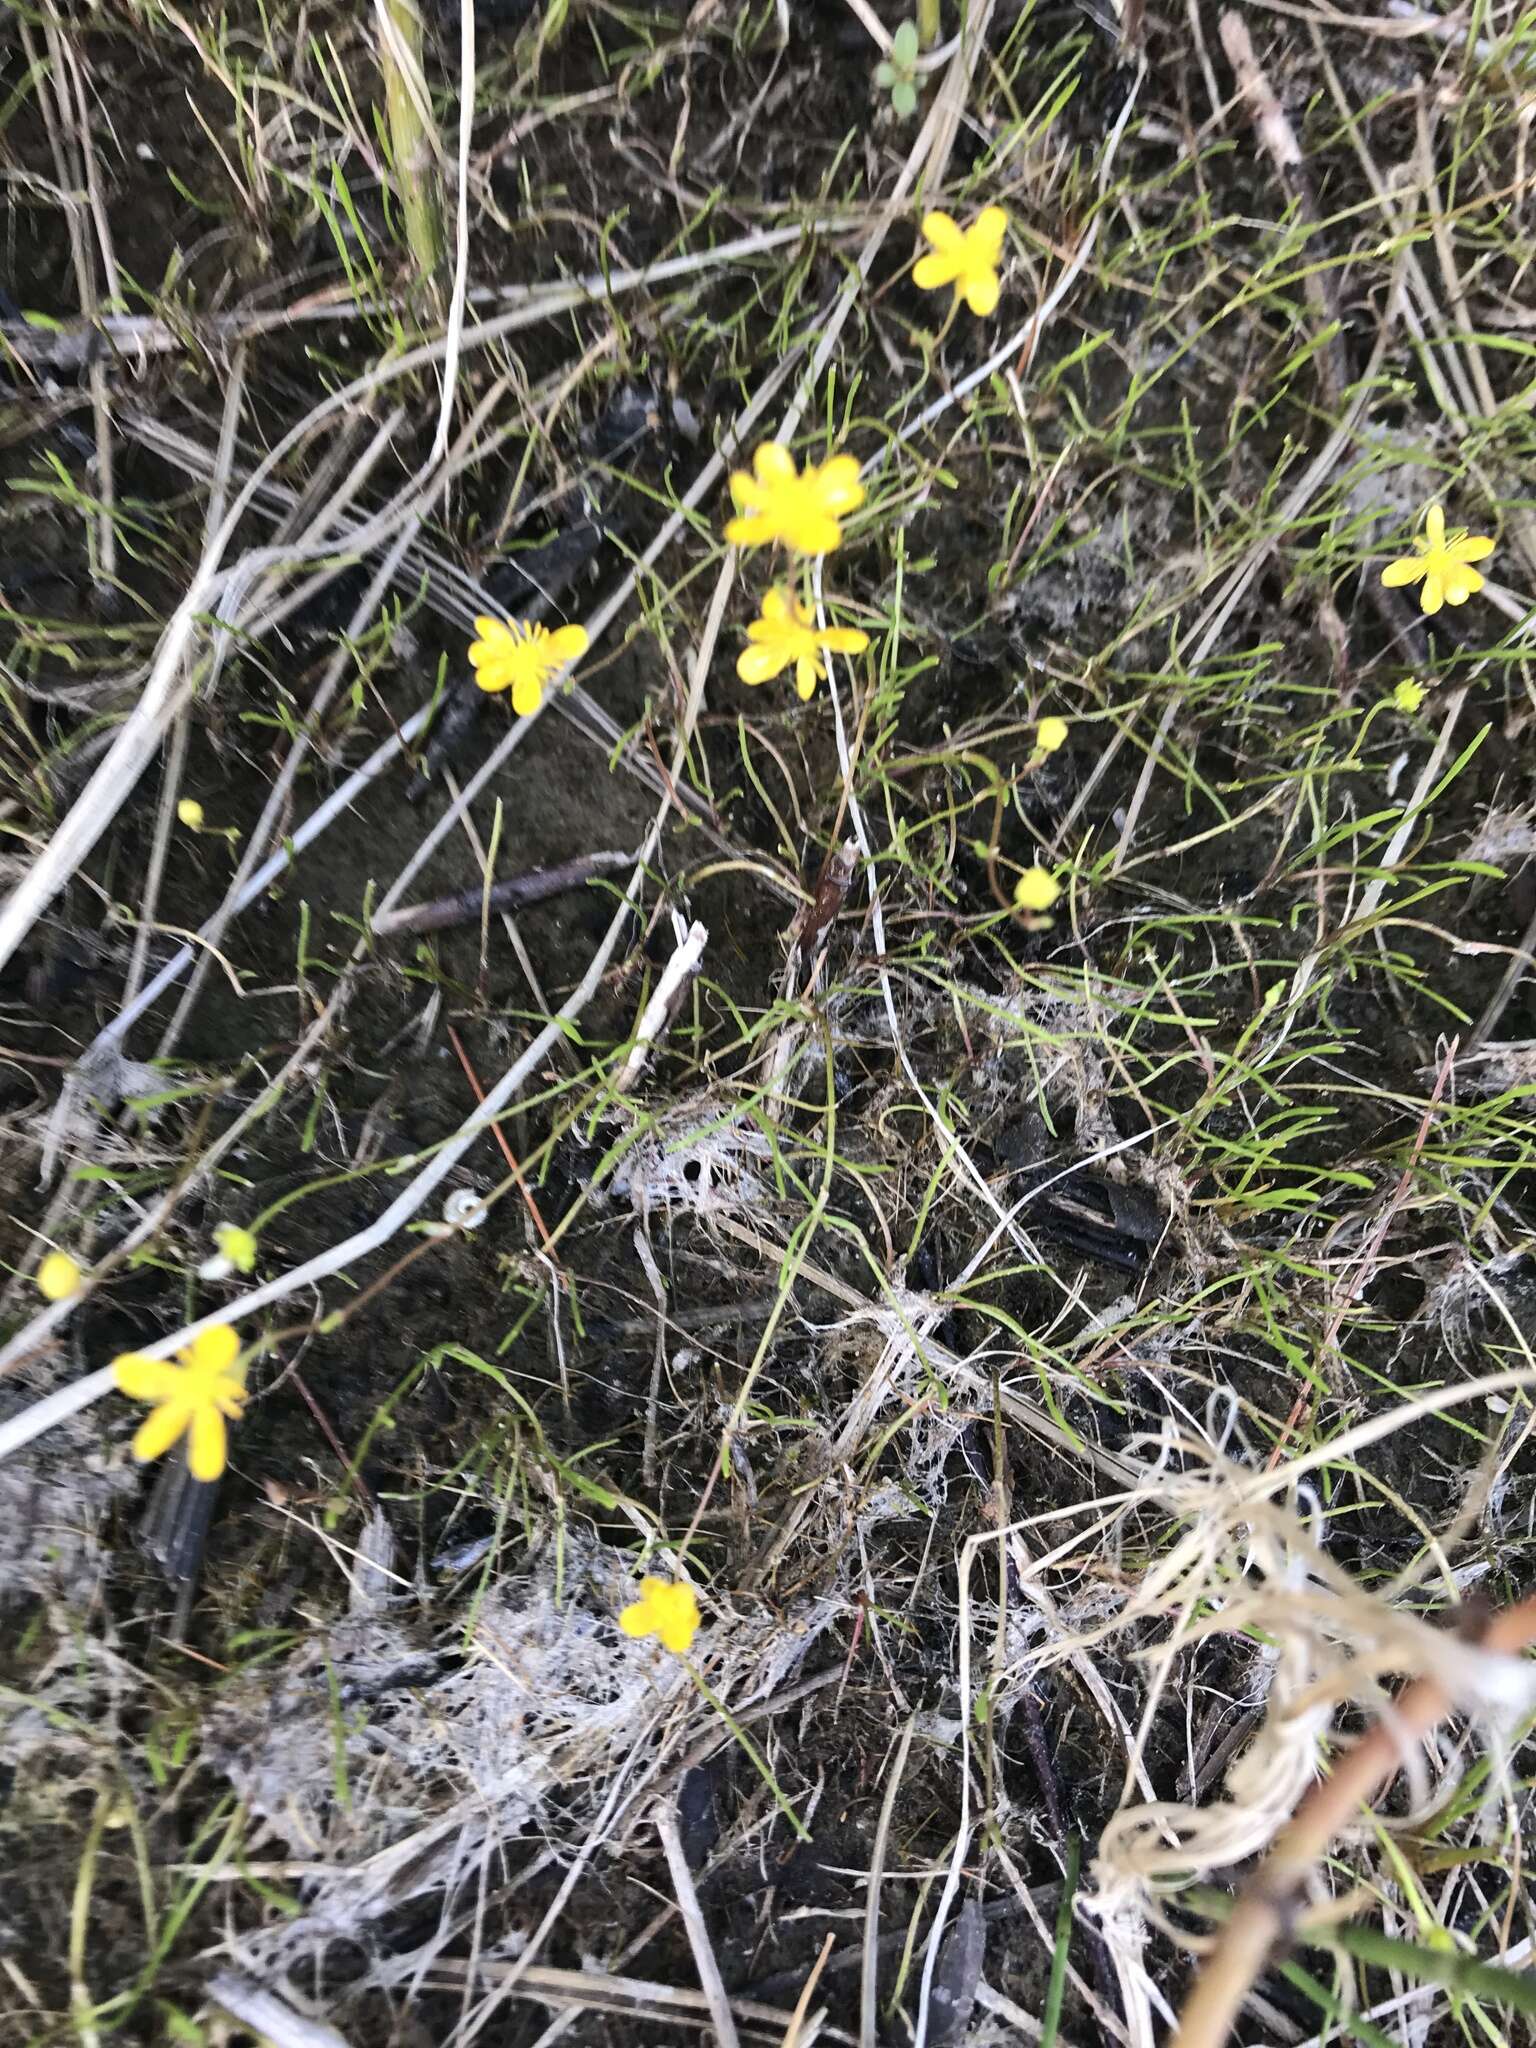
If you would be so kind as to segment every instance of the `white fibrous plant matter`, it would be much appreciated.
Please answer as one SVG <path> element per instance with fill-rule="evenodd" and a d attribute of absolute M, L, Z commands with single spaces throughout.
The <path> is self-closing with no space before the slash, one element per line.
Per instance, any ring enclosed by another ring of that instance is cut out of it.
<path fill-rule="evenodd" d="M 1403 1586 L 1370 1592 L 1326 1554 L 1316 1502 L 1304 1486 L 1282 1499 L 1262 1469 L 1229 1456 L 1221 1433 L 1167 1439 L 1145 1485 L 1093 1525 L 1078 1548 L 1051 1531 L 1052 1551 L 1018 1573 L 1023 1599 L 1039 1604 L 1052 1625 L 1008 1678 L 1034 1678 L 1062 1662 L 1090 1670 L 1098 1659 L 1130 1656 L 1148 1672 L 1149 1693 L 1136 1731 L 1126 1731 L 1125 1794 L 1098 1841 L 1084 1905 L 1098 1920 L 1125 1996 L 1133 2041 L 1152 2041 L 1154 2009 L 1165 2010 L 1142 1957 L 1149 1928 L 1171 1929 L 1160 1902 L 1191 1884 L 1223 1880 L 1268 1849 L 1320 1774 L 1343 1714 L 1379 1716 L 1404 1678 L 1434 1677 L 1497 1759 L 1517 1720 L 1536 1707 L 1536 1666 L 1472 1647 L 1434 1611 L 1447 1588 Z M 1248 1699 L 1260 1718 L 1210 1798 L 1153 1798 L 1142 1751 L 1169 1687 L 1189 1685 L 1191 1660 L 1217 1638 L 1253 1650 Z M 1449 1795 L 1473 1756 L 1470 1742 L 1405 1757 L 1414 1818 Z M 1073 1607 L 1073 1591 L 1102 1581 L 1103 1559 L 1118 1550 L 1123 1597 L 1099 1620 Z M 986 1628 L 979 1602 L 972 1609 L 972 1631 Z"/>

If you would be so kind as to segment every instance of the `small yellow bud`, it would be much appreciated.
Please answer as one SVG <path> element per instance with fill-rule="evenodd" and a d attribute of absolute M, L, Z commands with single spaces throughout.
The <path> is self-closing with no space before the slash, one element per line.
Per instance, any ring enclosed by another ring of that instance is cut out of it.
<path fill-rule="evenodd" d="M 1413 678 L 1405 678 L 1397 683 L 1392 692 L 1392 703 L 1399 712 L 1409 715 L 1417 712 L 1423 703 L 1426 692 L 1424 684 Z"/>
<path fill-rule="evenodd" d="M 189 797 L 180 799 L 177 806 L 177 817 L 182 825 L 192 831 L 199 831 L 203 828 L 205 815 L 203 806 L 195 799 Z"/>
<path fill-rule="evenodd" d="M 254 1269 L 258 1255 L 258 1240 L 252 1232 L 236 1224 L 224 1223 L 214 1228 L 213 1237 L 218 1251 L 233 1269 L 243 1274 L 250 1274 Z"/>
<path fill-rule="evenodd" d="M 1036 864 L 1022 874 L 1016 882 L 1014 893 L 1015 904 L 1022 910 L 1040 912 L 1050 908 L 1061 896 L 1061 886 L 1045 867 Z"/>
<path fill-rule="evenodd" d="M 1036 728 L 1035 742 L 1037 750 L 1042 754 L 1052 754 L 1065 744 L 1069 732 L 1068 721 L 1058 716 L 1049 716 L 1040 720 Z"/>
<path fill-rule="evenodd" d="M 52 1251 L 43 1258 L 36 1272 L 36 1285 L 43 1296 L 50 1302 L 61 1302 L 72 1298 L 80 1289 L 82 1277 L 81 1269 L 73 1258 L 61 1251 Z"/>

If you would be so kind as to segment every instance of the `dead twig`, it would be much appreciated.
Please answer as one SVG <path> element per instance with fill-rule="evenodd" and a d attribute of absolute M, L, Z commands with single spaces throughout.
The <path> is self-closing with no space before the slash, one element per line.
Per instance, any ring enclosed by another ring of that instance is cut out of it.
<path fill-rule="evenodd" d="M 221 1971 L 208 1986 L 210 1997 L 237 2021 L 277 2048 L 348 2048 L 346 2037 L 329 2025 L 299 2013 L 289 2003 L 250 1978 L 231 1971 Z"/>
<path fill-rule="evenodd" d="M 739 2036 L 701 1910 L 671 1803 L 661 1802 L 656 1809 L 654 1819 L 668 1865 L 679 1910 L 689 1941 L 720 2048 L 739 2048 Z"/>
<path fill-rule="evenodd" d="M 632 1087 L 646 1068 L 652 1048 L 669 1026 L 702 959 L 709 931 L 697 920 L 679 933 L 677 948 L 667 964 L 637 1026 L 634 1043 L 614 1084 L 621 1093 Z"/>
<path fill-rule="evenodd" d="M 431 932 L 479 921 L 485 909 L 495 912 L 524 908 L 581 887 L 599 875 L 615 872 L 633 865 L 633 854 L 603 849 L 548 868 L 535 868 L 492 884 L 488 892 L 481 884 L 417 905 L 379 914 L 372 923 L 375 937 Z"/>
<path fill-rule="evenodd" d="M 515 1995 L 574 2010 L 634 2017 L 701 2030 L 714 2024 L 702 1993 L 608 1972 L 532 1965 L 518 1972 Z M 473 1964 L 442 1957 L 428 1966 L 422 1981 L 453 1988 L 474 1977 L 490 1982 L 504 1981 L 513 1971 L 514 1964 L 484 1957 Z M 792 2013 L 748 1998 L 738 1998 L 733 2010 L 741 2025 L 781 2038 Z M 851 2043 L 851 2035 L 827 2028 L 824 2038 L 837 2043 Z"/>
<path fill-rule="evenodd" d="M 811 2019 L 809 2031 L 805 2031 L 807 2013 L 818 1982 L 835 1943 L 835 1935 L 829 1931 L 802 1990 L 784 2036 L 781 2048 L 810 2048 L 810 2044 L 819 2030 L 818 2018 Z"/>

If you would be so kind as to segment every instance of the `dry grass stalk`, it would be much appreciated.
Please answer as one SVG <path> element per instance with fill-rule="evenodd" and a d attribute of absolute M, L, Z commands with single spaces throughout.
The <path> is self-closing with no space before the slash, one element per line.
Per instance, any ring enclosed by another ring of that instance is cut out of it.
<path fill-rule="evenodd" d="M 408 243 L 421 285 L 429 289 L 436 284 L 443 257 L 442 211 L 439 194 L 438 151 L 423 63 L 423 22 L 415 0 L 377 0 L 378 58 L 385 85 L 386 112 L 398 194 Z"/>
<path fill-rule="evenodd" d="M 654 1818 L 672 1880 L 674 1892 L 708 2005 L 719 2048 L 739 2048 L 739 2037 L 689 1867 L 672 1804 L 664 1799 L 656 1806 Z"/>

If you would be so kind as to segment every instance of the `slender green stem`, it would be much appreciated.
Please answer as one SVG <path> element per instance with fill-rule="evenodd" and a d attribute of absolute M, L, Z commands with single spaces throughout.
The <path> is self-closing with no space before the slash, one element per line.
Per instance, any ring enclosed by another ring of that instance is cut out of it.
<path fill-rule="evenodd" d="M 71 1989 L 72 2015 L 80 2042 L 88 2044 L 96 2042 L 98 2037 L 94 2021 L 95 2007 L 85 1978 L 85 1961 L 91 1901 L 98 1853 L 113 1802 L 110 1787 L 99 1789 L 77 1870 L 72 1903 L 68 1948 Z"/>
<path fill-rule="evenodd" d="M 938 42 L 941 32 L 941 0 L 918 0 L 917 11 L 917 23 L 920 43 L 923 48 L 928 48 Z"/>
<path fill-rule="evenodd" d="M 1057 1912 L 1051 1969 L 1041 2023 L 1040 2048 L 1054 2048 L 1058 2035 L 1071 1936 L 1073 1903 L 1079 1875 L 1081 1848 L 1080 1838 L 1074 1833 L 1067 1838 L 1067 1862 L 1062 1895 Z"/>
<path fill-rule="evenodd" d="M 1314 2003 L 1343 2035 L 1365 2048 L 1394 2048 L 1391 2039 L 1361 2016 L 1350 2011 L 1320 1980 L 1294 1962 L 1280 1964 L 1280 1974 Z"/>
<path fill-rule="evenodd" d="M 1489 1964 L 1458 1949 L 1398 1940 L 1371 1926 L 1337 1926 L 1305 1936 L 1307 1945 L 1334 1949 L 1374 1967 L 1397 1972 L 1416 1981 L 1435 1983 L 1455 1997 L 1475 1999 L 1529 2014 L 1536 2014 L 1536 1978 L 1530 1971 Z"/>
<path fill-rule="evenodd" d="M 722 1720 L 760 1775 L 779 1809 L 800 1841 L 807 1842 L 812 1838 L 779 1785 L 767 1760 L 749 1738 L 740 1724 L 692 1664 L 684 1660 L 685 1667 L 701 1695 Z"/>

